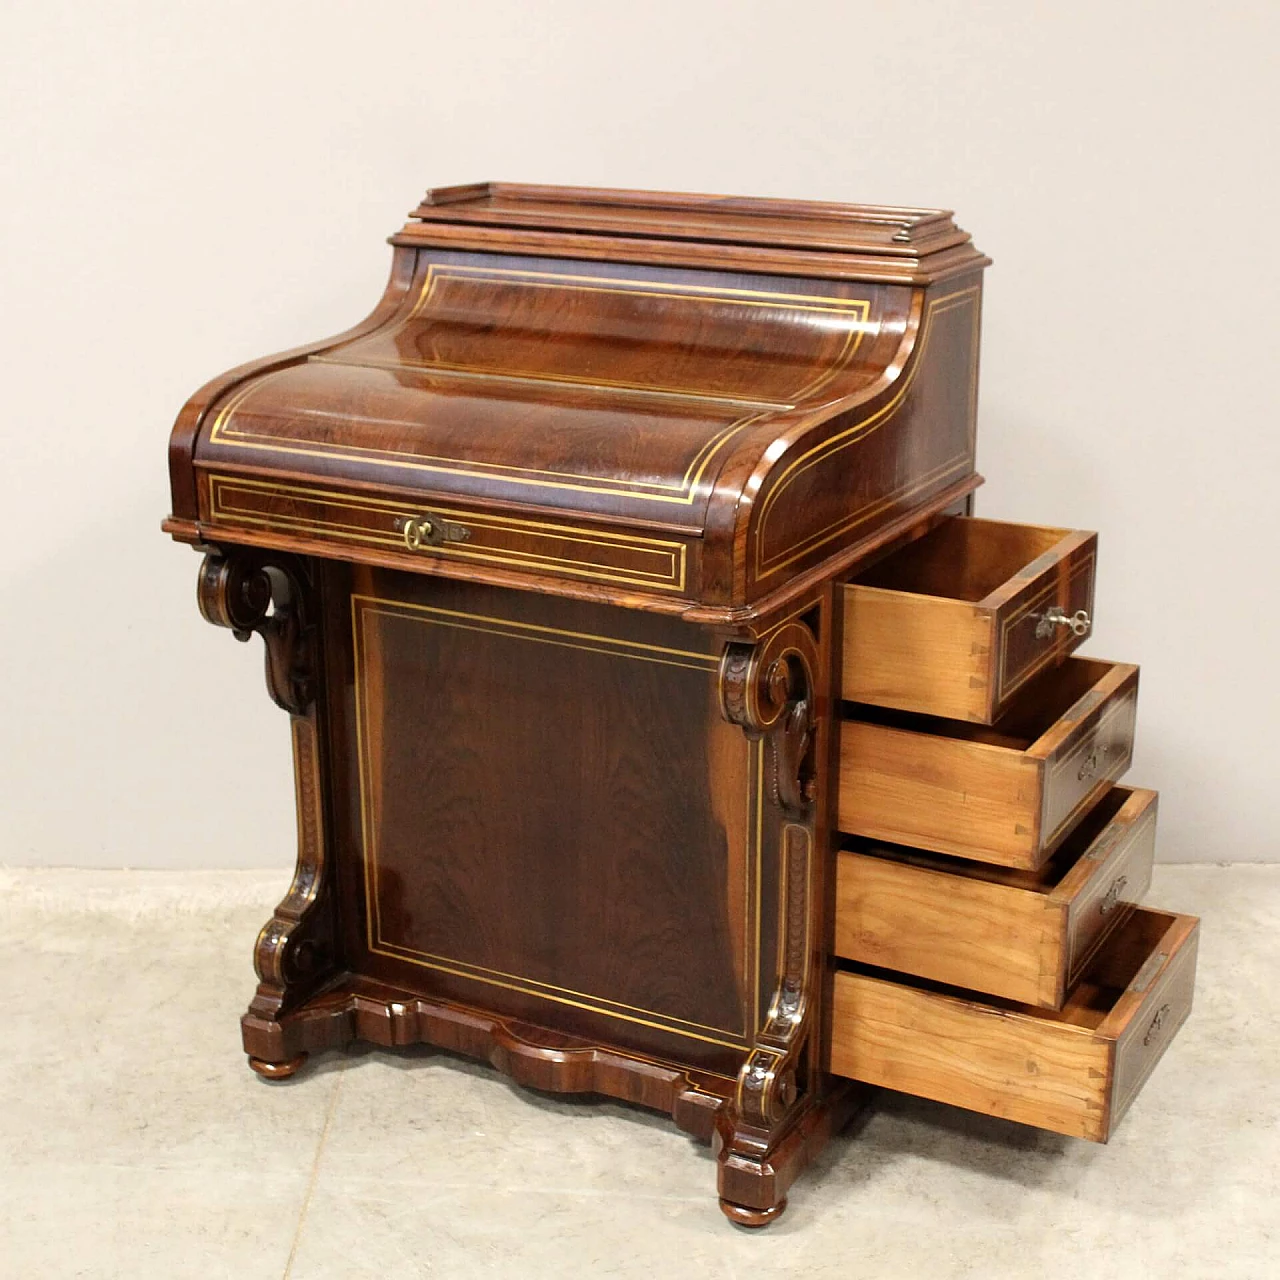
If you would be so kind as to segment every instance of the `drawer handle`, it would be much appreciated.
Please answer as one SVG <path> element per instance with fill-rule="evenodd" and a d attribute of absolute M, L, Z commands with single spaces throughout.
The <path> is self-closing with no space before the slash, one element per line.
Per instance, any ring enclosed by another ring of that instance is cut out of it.
<path fill-rule="evenodd" d="M 1037 619 L 1035 634 L 1036 639 L 1043 639 L 1052 635 L 1059 626 L 1067 627 L 1075 636 L 1085 636 L 1091 628 L 1091 619 L 1089 613 L 1083 609 L 1079 610 L 1073 615 L 1068 616 L 1063 608 L 1055 605 L 1046 610 L 1043 614 L 1031 615 Z"/>
<path fill-rule="evenodd" d="M 1100 902 L 1099 915 L 1107 915 L 1118 905 L 1120 897 L 1128 883 L 1127 875 L 1120 875 L 1110 886 Z"/>
<path fill-rule="evenodd" d="M 1107 744 L 1095 744 L 1092 750 L 1079 767 L 1077 774 L 1077 780 L 1082 782 L 1094 776 L 1097 772 L 1100 765 L 1107 755 L 1109 750 Z"/>
<path fill-rule="evenodd" d="M 1170 1012 L 1170 1005 L 1166 1002 L 1155 1013 L 1143 1039 L 1143 1046 L 1149 1046 L 1154 1038 L 1160 1031 Z"/>
<path fill-rule="evenodd" d="M 421 516 L 404 516 L 397 519 L 396 524 L 401 529 L 406 547 L 415 551 L 449 542 L 461 542 L 469 540 L 471 536 L 470 530 L 465 526 L 448 521 L 434 515 Z"/>

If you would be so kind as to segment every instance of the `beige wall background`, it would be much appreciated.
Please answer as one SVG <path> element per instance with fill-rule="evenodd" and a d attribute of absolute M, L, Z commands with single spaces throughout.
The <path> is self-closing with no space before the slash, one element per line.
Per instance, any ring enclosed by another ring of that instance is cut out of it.
<path fill-rule="evenodd" d="M 1139 748 L 1130 779 L 1162 790 L 1160 855 L 1167 860 L 1262 860 L 1280 857 L 1277 521 L 1277 95 L 1280 5 L 1266 3 L 697 3 L 343 3 L 38 2 L 5 4 L 0 22 L 3 459 L 0 463 L 1 863 L 114 866 L 291 866 L 293 841 L 287 723 L 262 688 L 260 642 L 243 648 L 199 619 L 193 602 L 197 556 L 163 538 L 166 432 L 185 397 L 209 376 L 243 360 L 346 327 L 380 295 L 390 257 L 384 241 L 427 186 L 492 178 L 951 206 L 996 263 L 987 278 L 980 428 L 981 514 L 1101 530 L 1095 653 L 1142 663 Z"/>

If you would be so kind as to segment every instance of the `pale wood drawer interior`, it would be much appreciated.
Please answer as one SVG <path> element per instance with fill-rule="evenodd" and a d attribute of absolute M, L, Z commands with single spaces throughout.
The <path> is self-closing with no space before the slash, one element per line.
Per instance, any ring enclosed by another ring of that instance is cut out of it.
<path fill-rule="evenodd" d="M 1039 869 L 1076 824 L 1128 768 L 1132 757 L 1138 682 L 1137 666 L 1070 657 L 1029 684 L 994 727 L 849 703 L 840 730 L 838 827 L 844 833 L 1008 867 Z"/>
<path fill-rule="evenodd" d="M 1105 1142 L 1191 1009 L 1199 922 L 1196 918 L 1137 908 L 1099 951 L 1062 1010 L 1054 1012 L 996 999 L 981 1000 L 966 992 L 923 981 L 897 981 L 880 971 L 842 970 L 835 973 L 829 1069 L 835 1074 L 1078 1137 Z"/>
<path fill-rule="evenodd" d="M 955 516 L 864 571 L 844 587 L 843 698 L 865 703 L 988 724 L 1003 712 L 1020 689 L 1043 669 L 1060 661 L 1088 636 L 1092 620 L 1097 539 L 1092 533 Z"/>
<path fill-rule="evenodd" d="M 1113 787 L 1099 800 L 1049 862 L 1037 872 L 1012 870 L 866 841 L 851 841 L 838 853 L 834 950 L 838 957 L 1043 1007 L 1061 1008 L 1072 985 L 1100 943 L 1120 925 L 1149 888 L 1154 851 L 1157 802 L 1156 792 Z"/>

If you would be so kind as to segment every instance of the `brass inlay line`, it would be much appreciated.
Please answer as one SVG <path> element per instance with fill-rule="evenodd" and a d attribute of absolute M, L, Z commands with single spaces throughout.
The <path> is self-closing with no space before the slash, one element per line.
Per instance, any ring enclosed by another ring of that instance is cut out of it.
<path fill-rule="evenodd" d="M 396 958 L 413 958 L 428 962 L 427 967 L 445 968 L 462 976 L 476 977 L 480 980 L 491 978 L 516 982 L 529 987 L 543 988 L 547 991 L 593 1001 L 602 1006 L 660 1017 L 669 1022 L 705 1031 L 728 1035 L 733 1034 L 721 1028 L 665 1014 L 657 1014 L 651 1010 L 549 983 L 485 966 L 423 951 L 379 938 L 379 954 L 404 953 Z"/>
<path fill-rule="evenodd" d="M 636 567 L 631 570 L 516 548 L 507 548 L 505 554 L 473 544 L 445 544 L 431 549 L 432 553 L 521 567 L 552 566 L 581 577 L 664 590 L 685 590 L 687 547 L 676 541 L 537 521 L 486 515 L 464 509 L 432 506 L 433 511 L 477 527 L 510 531 L 542 530 L 562 541 L 612 549 L 630 549 L 645 556 L 667 556 L 669 566 L 666 573 L 649 573 Z M 348 494 L 259 480 L 243 480 L 236 476 L 210 475 L 210 516 L 215 522 L 228 515 L 234 522 L 308 532 L 337 532 L 346 540 L 403 548 L 403 536 L 395 531 L 380 532 L 368 526 L 275 513 L 268 514 L 228 503 L 222 490 L 241 488 L 314 502 L 319 506 L 339 506 L 376 515 L 401 515 L 413 504 L 378 498 L 353 498 Z"/>
<path fill-rule="evenodd" d="M 610 637 L 353 593 L 351 598 L 357 755 L 366 907 L 366 944 L 371 952 L 432 969 L 620 1019 L 677 1035 L 736 1049 L 750 1049 L 745 1037 L 753 1023 L 747 1020 L 740 1038 L 733 1032 L 586 993 L 388 942 L 382 938 L 379 906 L 376 823 L 369 804 L 371 759 L 364 735 L 365 662 L 361 636 L 364 620 L 371 615 L 412 620 L 585 650 L 615 657 L 654 662 L 710 674 L 719 670 L 718 656 Z M 743 859 L 748 875 L 753 852 L 749 836 Z M 755 850 L 757 883 L 757 922 L 759 917 L 758 885 L 760 857 L 758 844 Z M 744 943 L 744 978 L 751 961 Z M 758 841 L 760 795 L 756 796 Z M 759 973 L 754 976 L 758 991 Z"/>
<path fill-rule="evenodd" d="M 252 380 L 215 415 L 209 441 L 228 446 L 442 472 L 467 478 L 496 478 L 512 483 L 691 505 L 699 483 L 715 453 L 734 436 L 769 413 L 755 413 L 736 419 L 716 432 L 698 449 L 678 485 L 659 481 L 629 480 L 594 486 L 577 473 L 349 445 L 338 448 L 309 448 L 292 443 L 293 438 L 235 431 L 227 422 L 254 392 L 297 365 Z M 647 283 L 502 268 L 465 267 L 431 263 L 417 301 L 402 325 L 417 316 L 427 303 L 438 280 L 450 278 L 508 278 L 522 282 L 523 287 L 580 288 L 583 280 L 587 291 L 752 306 L 817 311 L 844 317 L 856 311 L 858 326 L 847 334 L 836 360 L 792 395 L 795 402 L 812 395 L 846 369 L 860 346 L 870 309 L 870 300 L 827 298 L 821 295 L 795 295 L 702 286 L 673 291 L 667 286 L 646 289 Z M 486 373 L 482 366 L 449 365 L 451 371 Z M 609 382 L 593 379 L 582 384 L 608 389 Z M 643 388 L 617 382 L 616 387 L 634 390 Z"/>
<path fill-rule="evenodd" d="M 407 610 L 414 613 L 433 615 L 420 620 L 469 629 L 511 634 L 512 638 L 538 640 L 571 648 L 589 648 L 594 651 L 642 660 L 660 662 L 703 670 L 718 671 L 719 658 L 713 655 L 557 628 L 404 601 L 396 601 L 354 594 L 352 599 L 368 605 L 388 605 L 393 610 Z M 477 622 L 490 623 L 490 627 L 477 627 L 469 624 Z M 573 641 L 596 641 L 595 645 L 580 645 Z M 684 662 L 670 662 L 669 657 L 683 658 Z M 386 609 L 372 611 L 395 615 Z M 549 639 L 556 636 L 565 638 L 561 640 Z M 654 657 L 657 653 L 668 657 Z"/>
<path fill-rule="evenodd" d="M 935 317 L 979 297 L 980 289 L 976 286 L 930 301 L 926 306 L 919 343 L 907 370 L 891 399 L 873 414 L 810 448 L 784 468 L 775 484 L 763 500 L 756 541 L 756 579 L 768 577 L 859 523 L 863 515 L 851 522 L 842 517 L 812 535 L 786 559 L 779 562 L 777 556 L 767 561 L 763 559 L 764 534 L 769 513 L 780 495 L 800 474 L 833 453 L 841 451 L 885 424 L 899 409 L 922 367 Z M 898 500 L 906 494 L 900 492 L 890 499 Z M 917 483 L 909 492 L 915 491 L 921 486 Z M 975 326 L 977 322 L 977 309 L 975 305 Z"/>
<path fill-rule="evenodd" d="M 430 510 L 476 527 L 523 533 L 529 530 L 545 531 L 561 541 L 611 549 L 629 549 L 643 555 L 667 556 L 668 572 L 651 574 L 639 568 L 630 569 L 511 548 L 500 550 L 469 543 L 440 545 L 430 553 L 521 567 L 551 566 L 570 574 L 630 585 L 681 591 L 685 588 L 687 549 L 682 542 L 493 515 L 433 505 Z M 403 548 L 403 536 L 395 531 L 380 532 L 365 526 L 286 514 L 264 513 L 227 503 L 223 489 L 241 488 L 374 514 L 402 514 L 414 504 L 382 499 L 357 499 L 343 493 L 212 474 L 210 478 L 211 519 L 215 522 L 228 515 L 235 522 L 307 532 L 337 532 L 345 540 Z"/>
<path fill-rule="evenodd" d="M 742 1040 L 712 1036 L 670 1025 L 668 1021 L 658 1021 L 620 1012 L 591 1002 L 594 998 L 579 1000 L 545 991 L 533 990 L 524 981 L 510 982 L 469 972 L 449 965 L 422 959 L 419 953 L 390 950 L 383 947 L 370 946 L 373 953 L 441 972 L 585 1010 L 589 1012 L 634 1023 L 675 1035 L 743 1051 L 752 1047 Z M 656 1014 L 657 1018 L 665 1019 L 668 1015 Z M 725 1037 L 733 1034 L 725 1031 Z"/>
<path fill-rule="evenodd" d="M 827 526 L 831 531 L 817 541 L 809 540 L 784 560 L 771 562 L 772 567 L 757 573 L 757 581 L 769 577 L 807 556 L 818 548 L 874 518 L 887 508 L 939 483 L 967 466 L 972 452 L 966 450 L 905 485 L 885 495 L 876 502 L 858 509 L 852 515 L 837 526 Z M 760 552 L 760 542 L 757 538 L 757 558 Z"/>
<path fill-rule="evenodd" d="M 470 366 L 440 361 L 436 362 L 384 359 L 361 355 L 359 359 L 341 359 L 338 354 L 319 354 L 308 357 L 308 363 L 330 364 L 351 367 L 397 370 L 410 369 L 428 371 L 429 375 L 547 387 L 565 385 L 607 389 L 621 393 L 633 393 L 639 396 L 688 401 L 700 406 L 710 403 L 776 412 L 787 411 L 795 406 L 789 402 L 670 389 L 599 378 L 561 374 L 541 376 L 530 372 L 515 373 L 483 366 Z M 344 348 L 334 348 L 339 354 Z"/>

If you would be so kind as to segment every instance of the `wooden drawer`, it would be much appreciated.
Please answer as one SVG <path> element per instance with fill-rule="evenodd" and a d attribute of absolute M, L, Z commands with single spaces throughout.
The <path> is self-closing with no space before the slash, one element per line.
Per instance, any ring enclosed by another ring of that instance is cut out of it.
<path fill-rule="evenodd" d="M 845 833 L 1011 867 L 1037 870 L 1087 811 L 1130 766 L 1138 683 L 1138 667 L 1072 657 L 1030 683 L 1012 708 L 992 728 L 863 706 L 852 708 L 841 727 L 838 823 Z"/>
<path fill-rule="evenodd" d="M 200 476 L 202 517 L 212 534 L 244 535 L 244 542 L 275 545 L 283 534 L 299 550 L 331 556 L 337 548 L 362 550 L 375 562 L 412 568 L 412 561 L 457 560 L 492 569 L 562 575 L 621 586 L 681 592 L 687 587 L 687 545 L 681 541 L 559 521 L 518 518 L 494 512 L 451 506 L 422 506 L 416 501 L 324 490 L 309 486 L 212 473 Z"/>
<path fill-rule="evenodd" d="M 1135 910 L 1099 953 L 1062 1011 L 1054 1013 L 1003 1001 L 981 1002 L 949 989 L 894 981 L 868 973 L 841 971 L 835 977 L 830 1070 L 835 1074 L 1083 1138 L 1105 1142 L 1191 1009 L 1199 922 L 1195 917 Z"/>
<path fill-rule="evenodd" d="M 993 722 L 1032 676 L 1061 660 L 1088 636 L 1093 606 L 1096 534 L 956 517 L 871 567 L 844 588 L 843 698 L 875 705 L 988 724 Z"/>
<path fill-rule="evenodd" d="M 1149 888 L 1154 851 L 1157 797 L 1153 791 L 1114 787 L 1092 808 L 1045 867 L 1036 872 L 1007 870 L 911 850 L 861 843 L 838 854 L 834 952 L 839 957 L 1043 1007 L 1059 1008 L 1100 943 L 1124 921 Z"/>

